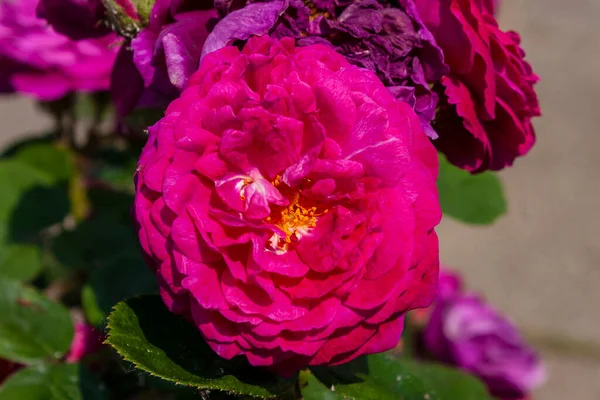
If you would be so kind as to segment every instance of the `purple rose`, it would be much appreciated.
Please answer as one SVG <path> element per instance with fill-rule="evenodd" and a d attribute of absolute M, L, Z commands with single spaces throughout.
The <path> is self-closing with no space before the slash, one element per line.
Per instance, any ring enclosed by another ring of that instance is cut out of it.
<path fill-rule="evenodd" d="M 476 295 L 460 293 L 450 281 L 446 281 L 449 285 L 441 285 L 442 290 L 424 332 L 424 343 L 426 348 L 436 359 L 455 365 L 476 375 L 484 381 L 493 395 L 506 399 L 516 399 L 524 396 L 544 381 L 545 371 L 535 351 L 526 344 L 516 328 L 509 320 Z"/>
<path fill-rule="evenodd" d="M 421 20 L 412 0 L 399 0 L 393 7 L 388 0 L 359 0 L 354 2 L 334 0 L 321 0 L 310 2 L 273 0 L 262 2 L 247 1 L 250 5 L 239 10 L 240 2 L 222 1 L 215 2 L 222 16 L 229 13 L 217 26 L 207 41 L 211 51 L 215 50 L 214 42 L 218 41 L 221 47 L 237 39 L 245 40 L 251 35 L 259 35 L 267 33 L 276 38 L 295 37 L 301 46 L 319 43 L 332 46 L 353 64 L 374 71 L 397 98 L 411 104 L 420 117 L 428 135 L 432 137 L 437 136 L 429 125 L 435 114 L 438 96 L 430 90 L 429 84 L 438 80 L 449 71 L 443 61 L 443 55 L 430 33 Z M 274 13 L 265 18 L 256 16 L 266 11 Z"/>
<path fill-rule="evenodd" d="M 193 2 L 189 0 L 157 0 L 151 11 L 148 25 L 131 41 L 131 50 L 123 48 L 113 78 L 113 95 L 121 115 L 126 115 L 136 107 L 164 107 L 184 89 L 190 75 L 197 70 L 201 52 L 204 42 L 216 20 L 217 12 L 212 6 L 212 2 Z M 129 82 L 138 83 L 135 88 L 130 87 L 126 93 L 122 92 L 119 82 Z M 132 61 L 137 69 L 130 67 Z"/>
<path fill-rule="evenodd" d="M 58 33 L 44 20 L 36 16 L 37 0 L 7 0 L 0 3 L 0 91 L 5 92 L 15 91 L 32 95 L 42 100 L 53 100 L 59 98 L 72 91 L 96 91 L 108 89 L 110 75 L 116 55 L 116 48 L 111 46 L 116 38 L 113 34 L 95 39 L 73 41 L 67 37 Z"/>
<path fill-rule="evenodd" d="M 101 0 L 40 0 L 37 9 L 37 15 L 42 18 L 46 19 L 56 32 L 63 34 L 74 40 L 104 36 L 111 32 L 109 27 L 102 21 L 105 15 L 105 9 Z"/>

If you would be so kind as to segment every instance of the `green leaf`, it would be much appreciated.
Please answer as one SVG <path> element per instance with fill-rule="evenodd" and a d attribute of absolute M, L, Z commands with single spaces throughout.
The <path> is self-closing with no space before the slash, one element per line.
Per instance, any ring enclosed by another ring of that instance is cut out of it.
<path fill-rule="evenodd" d="M 32 166 L 16 160 L 9 159 L 0 161 L 0 188 L 2 188 L 2 196 L 0 196 L 0 242 L 28 240 L 42 229 L 62 221 L 69 211 L 69 203 L 67 189 L 60 186 L 52 186 L 55 179 Z"/>
<path fill-rule="evenodd" d="M 66 182 L 70 179 L 74 172 L 74 158 L 68 148 L 52 143 L 34 143 L 19 149 L 14 156 L 14 159 L 30 166 L 36 169 L 51 179 L 53 183 L 60 182 Z"/>
<path fill-rule="evenodd" d="M 423 380 L 437 395 L 440 400 L 493 400 L 483 383 L 476 378 L 472 376 L 453 368 L 438 364 L 410 362 L 406 362 L 408 366 L 414 374 Z"/>
<path fill-rule="evenodd" d="M 79 364 L 79 376 L 78 374 L 79 387 L 81 391 L 82 397 L 85 400 L 107 400 L 109 397 L 109 392 L 106 384 L 97 376 L 93 373 L 83 364 Z"/>
<path fill-rule="evenodd" d="M 93 272 L 90 278 L 89 283 L 85 290 L 84 301 L 84 311 L 92 317 L 91 322 L 97 325 L 103 321 L 117 303 L 127 298 L 143 294 L 152 294 L 158 292 L 155 276 L 146 264 L 138 250 L 134 253 L 125 253 L 114 258 Z"/>
<path fill-rule="evenodd" d="M 48 192 L 56 197 L 55 203 L 61 201 L 60 209 L 67 213 L 72 206 L 72 211 L 76 218 L 80 218 L 86 212 L 85 205 L 85 194 L 82 190 L 81 178 L 75 164 L 75 154 L 67 147 L 56 142 L 33 142 L 16 149 L 13 159 L 30 166 L 49 177 L 54 185 L 53 192 Z M 55 206 L 47 200 L 43 202 L 30 203 L 30 207 L 34 212 L 36 208 L 48 210 L 52 210 Z M 44 207 L 39 206 L 44 203 Z"/>
<path fill-rule="evenodd" d="M 229 361 L 218 357 L 207 345 L 196 328 L 183 318 L 170 313 L 163 304 L 159 296 L 143 296 L 118 303 L 109 317 L 107 342 L 115 348 L 124 359 L 133 363 L 139 368 L 151 374 L 173 382 L 202 389 L 217 390 L 263 398 L 273 398 L 282 393 L 293 385 L 293 381 L 280 378 L 264 370 L 251 367 L 245 359 L 239 356 Z"/>
<path fill-rule="evenodd" d="M 313 372 L 325 386 L 348 399 L 363 400 L 441 400 L 420 378 L 415 375 L 407 364 L 386 354 L 376 354 L 361 357 L 341 366 L 327 368 L 323 367 L 312 368 Z"/>
<path fill-rule="evenodd" d="M 18 152 L 24 148 L 32 145 L 37 144 L 52 143 L 54 140 L 54 133 L 50 132 L 42 134 L 38 136 L 21 138 L 11 143 L 7 147 L 2 150 L 0 154 L 0 158 L 9 158 L 13 156 Z"/>
<path fill-rule="evenodd" d="M 506 212 L 506 203 L 501 182 L 497 175 L 491 172 L 485 172 L 473 175 L 450 164 L 441 154 L 439 158 L 440 164 L 439 177 L 437 183 L 442 211 L 446 215 L 469 224 L 490 224 Z"/>
<path fill-rule="evenodd" d="M 134 187 L 133 182 L 133 178 L 137 162 L 136 160 L 132 160 L 132 162 L 124 166 L 104 166 L 99 170 L 97 175 L 99 179 L 108 183 L 115 188 L 132 192 Z"/>
<path fill-rule="evenodd" d="M 6 280 L 0 280 L 0 309 L 2 313 L 0 320 L 0 357 L 26 364 L 37 362 L 49 358 L 59 359 L 69 349 L 73 333 L 73 326 L 68 310 L 64 307 L 51 301 L 32 289 L 24 287 L 18 282 Z"/>
<path fill-rule="evenodd" d="M 105 321 L 106 315 L 104 311 L 100 307 L 93 288 L 88 284 L 83 287 L 81 294 L 81 301 L 83 310 L 86 318 L 92 325 L 96 326 L 100 326 Z"/>
<path fill-rule="evenodd" d="M 41 364 L 22 369 L 13 375 L 0 386 L 0 400 L 82 400 L 82 395 L 78 385 L 78 376 L 79 366 L 75 364 Z"/>
<path fill-rule="evenodd" d="M 130 138 L 127 142 L 127 147 L 121 147 L 116 144 L 103 146 L 97 149 L 90 155 L 93 162 L 93 170 L 92 177 L 110 185 L 113 188 L 125 191 L 132 193 L 134 188 L 133 178 L 136 168 L 138 159 L 142 149 L 146 141 L 144 135 L 137 135 L 141 137 Z"/>
<path fill-rule="evenodd" d="M 40 248 L 34 245 L 29 245 L 11 244 L 9 245 L 0 245 L 0 279 L 10 279 L 24 281 L 30 280 L 39 274 L 43 266 Z"/>
<path fill-rule="evenodd" d="M 94 213 L 103 216 L 101 217 L 108 216 L 125 225 L 131 228 L 131 208 L 135 199 L 132 194 L 116 190 L 93 189 L 89 191 L 89 197 Z"/>
<path fill-rule="evenodd" d="M 308 370 L 302 370 L 299 375 L 299 384 L 303 400 L 344 400 L 344 397 L 327 387 L 321 382 Z"/>
<path fill-rule="evenodd" d="M 108 190 L 93 190 L 89 192 L 92 209 L 92 215 L 76 226 L 74 230 L 64 231 L 58 236 L 53 238 L 50 244 L 52 259 L 57 261 L 49 266 L 51 278 L 65 277 L 77 270 L 90 271 L 101 267 L 118 255 L 125 253 L 132 253 L 139 254 L 139 243 L 135 229 L 131 221 L 130 210 L 133 199 L 132 195 Z"/>
<path fill-rule="evenodd" d="M 84 221 L 72 231 L 66 231 L 52 240 L 51 250 L 59 262 L 70 270 L 86 270 L 98 268 L 111 259 L 117 254 L 126 252 L 130 253 L 139 251 L 137 239 L 131 222 L 125 223 L 105 215 L 96 215 L 89 219 Z"/>
<path fill-rule="evenodd" d="M 0 224 L 2 225 L 4 234 L 0 239 L 1 241 L 6 237 L 11 219 L 13 213 L 17 207 L 22 196 L 30 189 L 37 186 L 48 186 L 51 182 L 50 178 L 33 167 L 14 160 L 0 160 L 0 186 L 2 189 L 2 196 L 0 196 Z"/>

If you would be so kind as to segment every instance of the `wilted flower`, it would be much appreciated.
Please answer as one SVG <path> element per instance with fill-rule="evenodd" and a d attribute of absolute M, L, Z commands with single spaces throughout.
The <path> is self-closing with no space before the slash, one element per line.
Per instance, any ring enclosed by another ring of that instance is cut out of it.
<path fill-rule="evenodd" d="M 164 118 L 149 130 L 149 140 L 141 155 L 136 176 L 135 212 L 141 244 L 150 265 L 156 272 L 164 301 L 171 311 L 190 317 L 214 351 L 226 359 L 243 353 L 254 366 L 268 366 L 285 375 L 308 365 L 339 364 L 365 354 L 391 350 L 400 339 L 405 311 L 429 305 L 435 295 L 438 267 L 438 244 L 434 228 L 441 218 L 436 188 L 437 156 L 410 105 L 395 99 L 372 72 L 352 66 L 329 46 L 317 45 L 295 47 L 293 38 L 277 41 L 266 36 L 250 39 L 241 53 L 236 47 L 226 47 L 206 55 L 180 98 L 171 103 Z"/>
<path fill-rule="evenodd" d="M 516 157 L 526 154 L 536 141 L 531 118 L 540 115 L 540 109 L 533 85 L 539 80 L 528 63 L 524 61 L 524 53 L 520 46 L 520 39 L 517 33 L 500 31 L 493 14 L 495 5 L 492 0 L 415 0 L 424 21 L 431 31 L 444 52 L 445 60 L 451 69 L 449 76 L 443 78 L 438 88 L 443 97 L 435 121 L 435 128 L 440 137 L 435 143 L 436 147 L 446 155 L 449 161 L 469 171 L 476 172 L 489 169 L 498 170 L 513 164 Z"/>
<path fill-rule="evenodd" d="M 493 395 L 506 400 L 524 397 L 545 380 L 545 371 L 535 351 L 526 344 L 514 324 L 476 295 L 462 292 L 456 284 L 460 279 L 457 275 L 444 271 L 440 276 L 440 292 L 424 332 L 424 346 L 437 359 L 455 365 L 476 375 L 484 381 Z"/>
<path fill-rule="evenodd" d="M 110 73 L 116 56 L 116 49 L 110 47 L 115 39 L 113 34 L 96 39 L 73 41 L 51 28 L 46 21 L 36 16 L 37 0 L 7 0 L 0 3 L 0 86 L 1 90 L 7 92 L 15 91 L 32 95 L 43 100 L 53 100 L 59 98 L 72 91 L 95 91 L 108 89 Z"/>
<path fill-rule="evenodd" d="M 382 81 L 400 99 L 411 104 L 423 121 L 427 135 L 437 137 L 429 125 L 435 114 L 437 95 L 431 91 L 429 84 L 438 80 L 448 72 L 441 50 L 437 46 L 431 34 L 421 20 L 412 0 L 401 0 L 393 3 L 386 0 L 360 0 L 352 2 L 347 1 L 325 0 L 303 2 L 298 0 L 288 2 L 274 0 L 263 2 L 258 2 L 237 11 L 240 2 L 216 2 L 223 14 L 235 10 L 217 26 L 209 41 L 218 39 L 221 47 L 235 39 L 245 39 L 252 35 L 268 33 L 275 38 L 288 37 L 297 38 L 299 46 L 319 43 L 331 45 L 353 64 L 374 71 Z M 211 51 L 218 46 L 208 44 Z M 268 14 L 267 19 L 261 13 Z"/>

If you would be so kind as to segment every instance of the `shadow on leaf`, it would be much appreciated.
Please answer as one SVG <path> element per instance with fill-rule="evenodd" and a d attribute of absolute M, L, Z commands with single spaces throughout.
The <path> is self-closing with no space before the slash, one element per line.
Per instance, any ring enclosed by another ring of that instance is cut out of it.
<path fill-rule="evenodd" d="M 292 387 L 294 381 L 281 378 L 261 368 L 252 367 L 244 357 L 236 357 L 231 360 L 224 359 L 215 354 L 205 342 L 196 328 L 188 321 L 167 311 L 159 296 L 143 296 L 119 303 L 111 314 L 109 324 L 109 343 L 119 351 L 124 358 L 142 369 L 165 379 L 204 389 L 214 389 L 266 398 L 273 397 Z"/>
<path fill-rule="evenodd" d="M 51 226 L 62 222 L 69 212 L 69 200 L 67 192 L 66 184 L 51 186 L 36 186 L 28 190 L 22 195 L 12 213 L 9 220 L 9 232 L 8 239 L 14 242 L 31 241 L 40 231 Z"/>

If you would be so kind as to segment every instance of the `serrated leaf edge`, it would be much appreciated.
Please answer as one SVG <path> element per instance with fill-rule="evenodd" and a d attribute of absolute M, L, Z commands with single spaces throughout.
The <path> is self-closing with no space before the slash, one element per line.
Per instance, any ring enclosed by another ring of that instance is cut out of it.
<path fill-rule="evenodd" d="M 198 386 L 198 383 L 184 380 L 177 380 L 160 375 L 152 371 L 146 366 L 131 359 L 131 357 L 125 352 L 116 347 L 114 343 L 111 342 L 112 334 L 111 317 L 113 313 L 121 303 L 125 303 L 125 301 L 121 301 L 111 308 L 111 312 L 107 318 L 107 335 L 105 340 L 103 343 L 111 346 L 124 360 L 133 364 L 136 368 L 146 372 L 155 377 L 180 385 L 196 388 L 200 390 L 217 390 L 231 394 L 249 396 L 256 398 L 267 399 L 275 399 L 278 395 L 266 396 L 249 393 L 244 393 L 234 390 L 225 390 L 222 388 L 215 385 Z M 145 297 L 143 296 L 136 296 L 126 300 Z"/>

